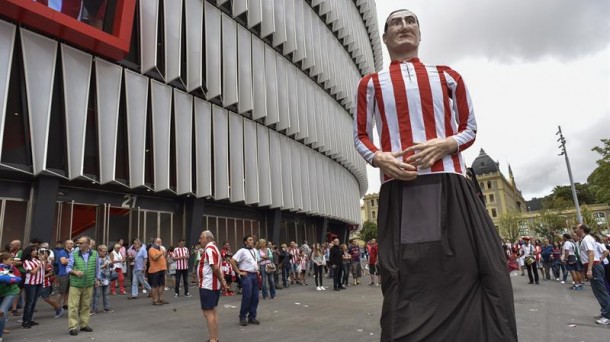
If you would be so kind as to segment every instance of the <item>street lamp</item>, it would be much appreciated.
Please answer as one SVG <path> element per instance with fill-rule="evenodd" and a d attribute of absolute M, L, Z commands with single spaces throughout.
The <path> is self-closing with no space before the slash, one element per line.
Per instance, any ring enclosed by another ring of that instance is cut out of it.
<path fill-rule="evenodd" d="M 574 182 L 573 179 L 571 168 L 568 156 L 565 145 L 566 141 L 562 133 L 561 126 L 558 126 L 558 131 L 555 135 L 559 135 L 559 139 L 557 141 L 561 143 L 559 147 L 562 151 L 559 156 L 563 155 L 565 158 L 567 168 L 569 176 L 573 198 L 576 208 L 577 220 L 580 225 L 583 222 L 581 213 Z"/>

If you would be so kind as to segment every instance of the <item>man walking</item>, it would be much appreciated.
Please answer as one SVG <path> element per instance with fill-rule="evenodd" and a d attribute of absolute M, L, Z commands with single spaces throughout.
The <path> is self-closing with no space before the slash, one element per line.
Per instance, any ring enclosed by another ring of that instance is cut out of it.
<path fill-rule="evenodd" d="M 166 301 L 163 298 L 165 286 L 165 273 L 167 269 L 166 255 L 166 251 L 162 244 L 162 240 L 157 237 L 151 246 L 148 251 L 149 255 L 149 281 L 152 288 L 152 292 L 153 305 L 157 305 L 170 304 Z"/>
<path fill-rule="evenodd" d="M 527 269 L 529 280 L 529 284 L 534 284 L 534 282 L 539 285 L 539 277 L 535 260 L 535 247 L 531 243 L 531 238 L 527 236 L 523 238 L 525 242 L 522 247 L 522 254 L 524 258 Z"/>
<path fill-rule="evenodd" d="M 217 308 L 220 296 L 221 288 L 226 288 L 227 284 L 223 276 L 221 269 L 221 257 L 218 249 L 214 242 L 214 235 L 208 230 L 201 232 L 199 240 L 201 246 L 205 246 L 203 255 L 197 269 L 197 274 L 199 281 L 199 289 L 201 308 L 208 327 L 209 335 L 209 342 L 218 342 L 218 324 L 216 306 Z"/>
<path fill-rule="evenodd" d="M 595 321 L 597 324 L 608 325 L 610 324 L 610 298 L 605 285 L 605 271 L 600 259 L 600 255 L 596 251 L 596 244 L 595 240 L 590 234 L 590 228 L 584 224 L 578 224 L 576 227 L 576 232 L 580 238 L 581 241 L 579 246 L 580 258 L 583 264 L 586 277 L 590 280 L 591 286 L 593 293 L 601 307 L 601 315 L 595 317 Z"/>
<path fill-rule="evenodd" d="M 147 290 L 152 298 L 152 289 L 144 277 L 146 271 L 146 267 L 148 256 L 146 248 L 144 247 L 139 239 L 134 239 L 132 247 L 136 253 L 134 260 L 134 265 L 133 267 L 131 296 L 128 297 L 128 299 L 137 299 L 139 291 L 139 284 L 142 284 L 145 294 Z"/>
<path fill-rule="evenodd" d="M 392 61 L 387 69 L 365 76 L 359 83 L 356 94 L 354 137 L 355 147 L 368 163 L 380 169 L 382 184 L 380 192 L 378 224 L 379 261 L 384 299 L 381 317 L 381 341 L 517 341 L 517 335 L 511 284 L 500 239 L 491 219 L 466 176 L 466 165 L 460 153 L 473 144 L 477 131 L 472 102 L 461 74 L 448 67 L 423 64 L 418 57 L 421 34 L 418 16 L 407 10 L 399 10 L 390 14 L 385 24 L 383 38 Z M 376 120 L 381 147 L 373 143 L 372 129 Z"/>
<path fill-rule="evenodd" d="M 68 263 L 66 270 L 70 276 L 69 283 L 70 287 L 69 292 L 69 305 L 68 313 L 69 333 L 74 336 L 78 335 L 78 329 L 80 326 L 80 331 L 89 332 L 94 331 L 89 327 L 90 307 L 93 290 L 97 284 L 96 276 L 99 270 L 97 261 L 98 255 L 96 251 L 90 248 L 91 241 L 89 237 L 83 235 L 78 241 L 78 248 L 70 253 Z"/>
<path fill-rule="evenodd" d="M 239 318 L 241 327 L 250 324 L 258 325 L 261 323 L 256 319 L 259 300 L 258 273 L 258 253 L 254 248 L 254 236 L 248 235 L 243 238 L 244 246 L 235 253 L 231 259 L 232 266 L 235 272 L 241 278 L 242 288 L 242 298 Z"/>
<path fill-rule="evenodd" d="M 189 291 L 188 276 L 188 271 L 189 249 L 185 245 L 185 240 L 180 238 L 179 242 L 179 246 L 175 248 L 173 252 L 172 257 L 176 262 L 175 285 L 175 297 L 179 297 L 179 291 L 181 278 L 184 284 L 184 293 L 186 297 L 190 297 Z"/>

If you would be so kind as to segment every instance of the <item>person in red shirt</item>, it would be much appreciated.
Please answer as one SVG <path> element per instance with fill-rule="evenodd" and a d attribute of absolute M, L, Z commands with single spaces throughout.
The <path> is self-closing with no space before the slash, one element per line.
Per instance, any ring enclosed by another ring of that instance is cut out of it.
<path fill-rule="evenodd" d="M 377 268 L 378 262 L 377 256 L 378 254 L 378 246 L 376 242 L 376 239 L 372 239 L 369 246 L 369 254 L 368 263 L 371 280 L 370 286 L 379 286 L 380 283 L 379 278 L 376 283 L 376 278 L 378 278 L 378 267 Z"/>

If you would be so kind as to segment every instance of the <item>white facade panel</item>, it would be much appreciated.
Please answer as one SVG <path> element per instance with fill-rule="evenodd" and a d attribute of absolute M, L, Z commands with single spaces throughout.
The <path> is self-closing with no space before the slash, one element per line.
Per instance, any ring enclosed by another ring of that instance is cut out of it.
<path fill-rule="evenodd" d="M 153 139 L 152 144 L 154 175 L 154 190 L 159 191 L 170 190 L 170 149 L 172 110 L 172 88 L 157 81 L 151 79 L 151 107 L 152 133 Z"/>
<path fill-rule="evenodd" d="M 241 116 L 233 113 L 229 113 L 229 134 L 230 176 L 230 202 L 240 202 L 245 200 L 244 177 L 244 118 Z"/>
<path fill-rule="evenodd" d="M 255 122 L 246 119 L 244 122 L 244 154 L 245 202 L 247 204 L 255 204 L 259 203 L 259 183 L 258 179 L 257 150 L 258 143 L 257 138 L 257 125 Z"/>
<path fill-rule="evenodd" d="M 257 162 L 258 170 L 259 192 L 259 206 L 270 206 L 272 203 L 270 157 L 269 129 L 261 125 L 257 125 Z"/>
<path fill-rule="evenodd" d="M 146 127 L 148 96 L 148 88 L 149 78 L 125 69 L 124 78 L 125 76 L 125 86 L 127 117 L 128 152 L 129 168 L 129 184 L 131 188 L 134 188 L 145 185 L 145 164 L 146 130 L 142 128 Z"/>
<path fill-rule="evenodd" d="M 64 91 L 64 104 L 66 123 L 67 156 L 68 162 L 68 178 L 73 179 L 83 175 L 85 146 L 85 138 L 92 65 L 92 56 L 63 44 L 61 45 L 62 57 L 62 68 Z"/>
<path fill-rule="evenodd" d="M 299 111 L 298 105 L 299 97 L 303 97 L 302 91 L 299 88 L 298 78 L 297 77 L 299 72 L 296 67 L 288 62 L 284 62 L 287 64 L 287 79 L 288 85 L 287 89 L 288 103 L 288 109 L 289 113 L 290 123 L 289 127 L 286 133 L 287 135 L 292 136 L 300 132 Z"/>
<path fill-rule="evenodd" d="M 211 104 L 198 98 L 194 98 L 195 145 L 196 162 L 196 197 L 205 197 L 212 196 L 212 118 L 212 113 Z"/>
<path fill-rule="evenodd" d="M 293 54 L 293 62 L 297 62 L 301 61 L 305 58 L 306 54 L 305 34 L 304 19 L 304 11 L 306 6 L 305 1 L 294 1 L 295 11 L 294 9 L 295 17 L 296 50 Z"/>
<path fill-rule="evenodd" d="M 159 0 L 149 0 L 147 1 L 141 1 L 139 6 L 140 22 L 140 59 L 141 63 L 140 68 L 142 75 L 152 70 L 156 70 L 157 66 L 158 25 L 159 9 Z"/>
<path fill-rule="evenodd" d="M 213 136 L 213 143 L 214 149 L 213 153 L 214 163 L 214 199 L 217 200 L 229 199 L 229 146 L 228 111 L 222 108 L 212 105 L 212 112 Z"/>
<path fill-rule="evenodd" d="M 232 3 L 232 13 L 233 17 L 236 17 L 241 15 L 247 12 L 248 8 L 248 0 L 233 0 Z"/>
<path fill-rule="evenodd" d="M 97 111 L 97 119 L 99 158 L 99 183 L 104 184 L 115 180 L 117 141 L 117 133 L 120 98 L 122 87 L 122 75 L 123 71 L 121 67 L 115 64 L 107 62 L 99 58 L 95 59 L 96 84 L 97 98 L 104 101 L 96 101 Z"/>
<path fill-rule="evenodd" d="M 301 183 L 302 195 L 303 209 L 306 213 L 310 213 L 312 208 L 311 201 L 310 174 L 311 170 L 311 166 L 309 162 L 308 148 L 303 145 L 299 144 L 298 147 L 300 151 L 301 173 Z"/>
<path fill-rule="evenodd" d="M 282 175 L 282 185 L 283 193 L 284 205 L 282 209 L 290 210 L 294 209 L 293 193 L 292 182 L 293 173 L 291 159 L 291 150 L 292 140 L 282 135 L 280 141 L 281 153 Z"/>
<path fill-rule="evenodd" d="M 263 0 L 248 0 L 248 28 L 252 28 L 257 25 L 261 23 L 262 19 L 262 6 L 261 1 L 265 1 Z"/>
<path fill-rule="evenodd" d="M 264 38 L 274 33 L 275 31 L 274 1 L 263 0 L 261 1 L 262 11 L 262 19 L 260 33 L 261 38 Z"/>
<path fill-rule="evenodd" d="M 247 29 L 240 25 L 237 25 L 237 32 L 238 74 L 237 76 L 238 84 L 238 113 L 242 114 L 253 110 L 253 94 L 252 55 L 252 34 Z"/>
<path fill-rule="evenodd" d="M 223 73 L 222 84 L 222 98 L 223 106 L 227 107 L 236 104 L 238 100 L 238 63 L 237 40 L 237 24 L 233 19 L 222 13 L 222 69 Z"/>
<path fill-rule="evenodd" d="M 299 148 L 296 143 L 293 142 L 291 145 L 292 165 L 293 170 L 292 175 L 293 175 L 292 179 L 293 193 L 294 205 L 295 209 L 299 210 L 303 210 L 302 193 L 302 187 L 301 178 L 305 173 L 301 165 L 301 161 L 304 156 L 301 155 Z"/>
<path fill-rule="evenodd" d="M 182 31 L 182 24 L 183 0 L 167 0 L 163 1 L 164 15 L 164 26 L 165 42 L 164 46 L 165 50 L 165 63 L 164 77 L 167 83 L 168 83 L 180 78 L 182 55 L 181 57 Z"/>
<path fill-rule="evenodd" d="M 263 71 L 265 65 L 265 45 L 262 40 L 252 35 L 252 66 L 256 66 L 252 68 L 253 82 L 252 88 L 253 96 L 253 111 L 252 115 L 253 121 L 267 117 L 266 82 L 266 72 Z"/>
<path fill-rule="evenodd" d="M 265 44 L 265 69 L 266 91 L 266 98 L 267 114 L 265 118 L 265 125 L 268 126 L 279 122 L 278 101 L 277 76 L 277 68 L 276 64 L 277 56 L 276 52 L 269 46 Z"/>
<path fill-rule="evenodd" d="M 283 47 L 283 54 L 288 55 L 296 50 L 295 12 L 295 1 L 285 1 L 284 5 L 285 17 L 286 37 L 286 41 Z"/>
<path fill-rule="evenodd" d="M 279 123 L 275 126 L 277 131 L 281 131 L 285 130 L 289 128 L 291 124 L 290 115 L 291 115 L 289 105 L 289 94 L 287 74 L 287 64 L 286 59 L 279 55 L 277 55 L 277 86 L 278 108 Z"/>
<path fill-rule="evenodd" d="M 222 87 L 222 81 L 221 77 L 222 67 L 222 52 L 221 29 L 221 13 L 219 9 L 205 1 L 204 7 L 205 19 L 205 55 L 206 85 L 207 91 L 206 95 L 207 99 L 212 99 L 221 95 Z"/>
<path fill-rule="evenodd" d="M 287 39 L 286 34 L 285 6 L 285 2 L 290 2 L 295 0 L 273 0 L 274 7 L 275 29 L 273 36 L 272 45 L 276 47 L 286 42 Z"/>
<path fill-rule="evenodd" d="M 32 153 L 33 171 L 36 176 L 46 168 L 50 114 L 54 80 L 57 51 L 57 41 L 52 40 L 24 29 L 20 29 L 23 59 L 23 63 L 28 107 L 30 134 Z"/>
<path fill-rule="evenodd" d="M 204 56 L 203 37 L 204 33 L 203 18 L 203 12 L 204 2 L 197 0 L 185 0 L 185 8 L 186 42 L 187 84 L 186 86 L 188 93 L 197 89 L 203 89 L 203 60 Z"/>
<path fill-rule="evenodd" d="M 176 172 L 176 193 L 179 195 L 193 193 L 192 184 L 192 171 L 193 147 L 192 143 L 193 127 L 193 98 L 192 96 L 174 88 L 174 110 L 175 130 L 174 134 L 175 138 Z"/>
<path fill-rule="evenodd" d="M 281 161 L 280 138 L 280 134 L 273 130 L 270 130 L 269 139 L 269 151 L 270 169 L 271 183 L 272 201 L 271 208 L 281 208 L 284 204 L 282 188 L 282 168 Z"/>

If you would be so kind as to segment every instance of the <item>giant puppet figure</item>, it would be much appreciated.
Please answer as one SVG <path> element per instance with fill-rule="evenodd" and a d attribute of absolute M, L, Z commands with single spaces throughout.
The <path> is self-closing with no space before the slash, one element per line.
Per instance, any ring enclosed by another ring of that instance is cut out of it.
<path fill-rule="evenodd" d="M 418 17 L 407 9 L 391 13 L 385 24 L 383 39 L 392 61 L 388 68 L 364 77 L 358 84 L 355 117 L 355 147 L 366 161 L 381 171 L 382 183 L 379 202 L 378 225 L 379 264 L 384 298 L 381 319 L 381 341 L 517 341 L 517 335 L 512 290 L 501 241 L 483 203 L 478 199 L 471 183 L 465 178 L 466 166 L 460 152 L 473 144 L 476 134 L 476 123 L 470 97 L 462 77 L 449 67 L 423 64 L 417 57 L 421 36 Z M 379 147 L 372 142 L 372 122 L 376 122 L 380 143 Z"/>

